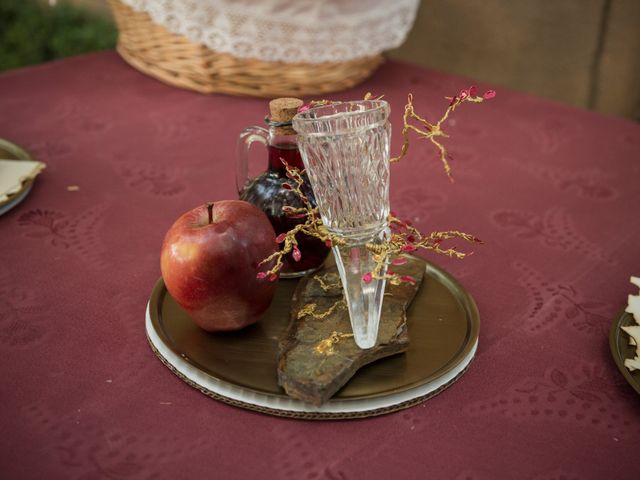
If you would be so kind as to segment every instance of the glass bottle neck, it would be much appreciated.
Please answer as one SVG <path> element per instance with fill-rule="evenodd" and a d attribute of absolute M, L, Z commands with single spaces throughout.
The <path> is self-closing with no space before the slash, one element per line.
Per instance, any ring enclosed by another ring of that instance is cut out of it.
<path fill-rule="evenodd" d="M 283 163 L 283 159 L 289 165 L 302 170 L 304 167 L 299 150 L 298 150 L 296 134 L 287 135 L 275 134 L 273 127 L 270 131 L 268 151 L 269 153 L 269 169 L 283 172 L 287 170 Z"/>

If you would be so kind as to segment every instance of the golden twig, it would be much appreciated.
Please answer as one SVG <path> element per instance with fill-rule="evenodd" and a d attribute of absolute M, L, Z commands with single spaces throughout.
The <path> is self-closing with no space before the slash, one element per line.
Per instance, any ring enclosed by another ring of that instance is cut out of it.
<path fill-rule="evenodd" d="M 441 129 L 443 124 L 456 109 L 460 105 L 465 102 L 480 103 L 495 96 L 495 92 L 491 91 L 486 92 L 482 97 L 476 94 L 476 88 L 472 86 L 453 97 L 445 97 L 451 102 L 442 116 L 437 122 L 433 123 L 422 117 L 415 112 L 413 102 L 413 94 L 408 95 L 403 117 L 403 127 L 402 134 L 403 142 L 399 155 L 390 159 L 390 162 L 397 162 L 404 158 L 408 152 L 409 146 L 409 132 L 413 131 L 420 138 L 428 139 L 437 149 L 445 172 L 452 182 L 451 168 L 448 161 L 451 157 L 447 153 L 446 148 L 437 139 L 437 137 L 448 138 L 448 135 Z M 416 126 L 409 122 L 412 120 L 416 121 L 420 126 Z"/>
<path fill-rule="evenodd" d="M 334 330 L 331 335 L 327 338 L 322 340 L 318 343 L 314 349 L 315 353 L 327 356 L 334 355 L 335 351 L 334 347 L 341 339 L 353 337 L 353 334 L 340 333 Z"/>
<path fill-rule="evenodd" d="M 313 303 L 306 304 L 299 310 L 297 315 L 297 319 L 301 319 L 305 316 L 310 316 L 316 319 L 321 319 L 325 318 L 334 313 L 337 309 L 341 308 L 346 307 L 346 303 L 343 297 L 331 305 L 325 312 L 321 313 L 315 313 L 317 308 L 317 304 Z"/>
<path fill-rule="evenodd" d="M 319 284 L 323 291 L 328 291 L 337 288 L 341 288 L 342 284 L 338 275 L 331 273 L 333 274 L 326 274 L 322 276 L 320 275 L 316 275 L 313 277 Z M 334 280 L 330 284 L 330 281 L 325 278 L 331 276 Z"/>

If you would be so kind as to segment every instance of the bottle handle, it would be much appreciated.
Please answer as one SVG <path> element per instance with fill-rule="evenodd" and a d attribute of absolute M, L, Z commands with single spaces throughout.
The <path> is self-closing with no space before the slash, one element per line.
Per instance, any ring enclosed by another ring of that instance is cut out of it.
<path fill-rule="evenodd" d="M 238 139 L 236 157 L 236 185 L 239 195 L 250 179 L 248 174 L 249 166 L 249 151 L 252 144 L 257 141 L 261 143 L 266 147 L 269 142 L 269 131 L 264 128 L 256 126 L 251 126 L 243 130 Z"/>

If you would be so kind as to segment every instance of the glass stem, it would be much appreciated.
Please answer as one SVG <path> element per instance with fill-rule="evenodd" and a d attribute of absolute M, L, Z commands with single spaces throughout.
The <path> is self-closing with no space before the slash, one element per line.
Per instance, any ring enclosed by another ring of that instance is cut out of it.
<path fill-rule="evenodd" d="M 373 259 L 373 255 L 364 245 L 350 246 L 334 246 L 333 251 L 342 283 L 347 304 L 355 342 L 362 349 L 373 348 L 376 344 L 386 281 L 373 278 L 368 284 L 362 280 L 363 275 L 374 270 L 376 265 Z M 380 275 L 384 275 L 386 271 L 386 265 Z"/>

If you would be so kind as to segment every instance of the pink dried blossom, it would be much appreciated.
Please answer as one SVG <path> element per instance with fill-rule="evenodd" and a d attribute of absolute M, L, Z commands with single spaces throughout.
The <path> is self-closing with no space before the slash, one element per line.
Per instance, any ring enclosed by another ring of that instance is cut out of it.
<path fill-rule="evenodd" d="M 269 276 L 268 280 L 272 282 L 276 281 L 278 279 L 278 275 L 274 273 L 273 273 Z"/>
<path fill-rule="evenodd" d="M 262 279 L 266 278 L 267 274 L 264 272 L 259 272 L 256 274 L 256 278 L 258 279 Z"/>
<path fill-rule="evenodd" d="M 392 265 L 397 266 L 403 265 L 407 263 L 409 261 L 404 257 L 396 257 L 398 258 L 394 258 L 391 262 Z"/>
<path fill-rule="evenodd" d="M 483 94 L 483 98 L 486 100 L 488 100 L 493 98 L 496 96 L 496 92 L 493 90 L 488 90 Z"/>
<path fill-rule="evenodd" d="M 326 239 L 328 240 L 325 240 L 325 245 L 329 248 L 333 247 L 332 246 L 332 241 L 330 239 Z"/>
<path fill-rule="evenodd" d="M 412 252 L 417 250 L 418 248 L 415 246 L 410 244 L 406 244 L 401 247 L 401 250 L 404 252 Z"/>
<path fill-rule="evenodd" d="M 373 280 L 373 276 L 371 272 L 367 272 L 362 276 L 362 280 L 365 284 L 369 284 Z"/>
<path fill-rule="evenodd" d="M 402 282 L 406 282 L 411 284 L 414 285 L 418 282 L 417 281 L 414 277 L 407 275 L 403 275 L 405 276 L 401 276 L 400 279 Z"/>
<path fill-rule="evenodd" d="M 305 104 L 298 108 L 298 112 L 300 113 L 308 111 L 310 108 L 311 107 L 307 104 Z"/>
<path fill-rule="evenodd" d="M 291 184 L 287 183 L 283 183 L 282 185 L 282 189 L 283 188 L 287 190 L 292 190 L 293 188 Z"/>
<path fill-rule="evenodd" d="M 299 249 L 295 244 L 293 247 L 292 255 L 294 260 L 295 261 L 297 262 L 301 260 L 301 253 Z"/>
<path fill-rule="evenodd" d="M 470 96 L 475 97 L 477 94 L 477 87 L 475 86 L 470 86 L 468 91 Z"/>
<path fill-rule="evenodd" d="M 283 242 L 286 238 L 286 233 L 281 233 L 276 237 L 275 242 L 278 244 Z"/>

